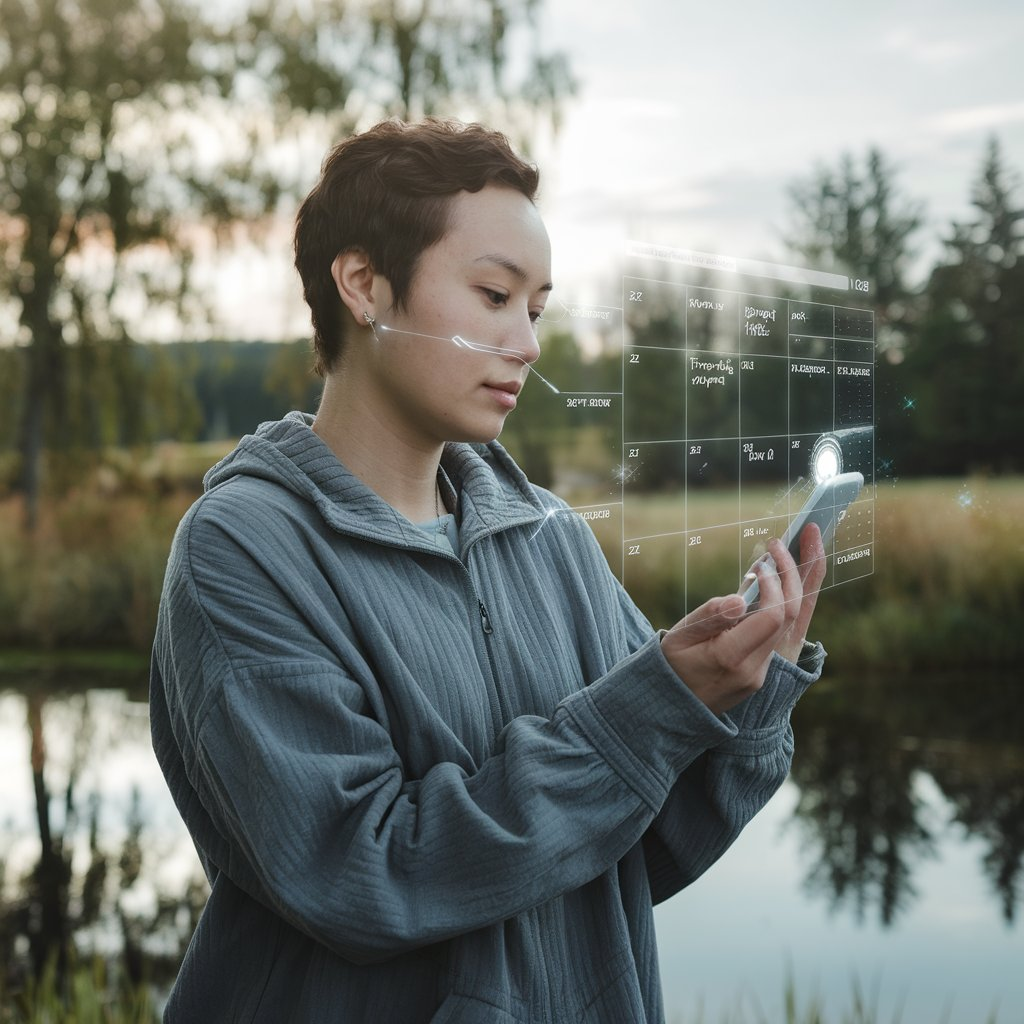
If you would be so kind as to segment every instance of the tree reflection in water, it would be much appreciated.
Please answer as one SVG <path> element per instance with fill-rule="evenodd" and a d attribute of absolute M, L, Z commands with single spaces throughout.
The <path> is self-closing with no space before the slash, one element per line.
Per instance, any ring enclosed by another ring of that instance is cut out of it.
<path fill-rule="evenodd" d="M 120 979 L 134 987 L 145 981 L 159 984 L 173 977 L 207 895 L 206 883 L 198 874 L 172 892 L 156 882 L 167 837 L 147 832 L 144 798 L 137 779 L 112 778 L 104 766 L 112 754 L 149 748 L 145 704 L 127 699 L 125 693 L 86 689 L 79 693 L 52 692 L 45 679 L 29 679 L 18 694 L 4 694 L 2 726 L 6 737 L 15 729 L 14 712 L 20 704 L 27 733 L 32 792 L 23 822 L 7 821 L 0 856 L 0 961 L 4 992 L 18 992 L 30 974 L 39 979 L 48 965 L 54 965 L 58 990 L 64 988 L 73 959 L 97 955 L 118 961 Z M 121 821 L 111 818 L 119 802 Z M 128 804 L 116 793 L 127 788 Z"/>
<path fill-rule="evenodd" d="M 1024 713 L 1003 677 L 964 679 L 833 680 L 804 697 L 793 715 L 798 742 L 792 777 L 800 793 L 793 816 L 814 858 L 805 883 L 810 891 L 823 894 L 834 907 L 850 904 L 860 921 L 872 906 L 887 927 L 915 902 L 914 868 L 935 852 L 937 831 L 950 823 L 931 819 L 917 783 L 930 775 L 948 802 L 951 820 L 986 846 L 982 868 L 1000 903 L 1004 919 L 1011 924 L 1020 904 L 1024 838 Z"/>
<path fill-rule="evenodd" d="M 953 818 L 967 833 L 980 839 L 986 848 L 982 863 L 983 872 L 999 899 L 1004 920 L 1011 925 L 1024 899 L 1024 717 L 1015 680 L 1008 674 L 987 681 L 974 678 L 952 688 L 953 692 L 942 701 L 951 727 L 937 735 L 948 737 L 923 746 L 923 762 L 952 807 Z"/>
<path fill-rule="evenodd" d="M 73 953 L 117 959 L 126 978 L 166 984 L 174 974 L 208 892 L 196 858 L 150 753 L 145 680 L 134 675 L 123 690 L 110 690 L 111 680 L 56 678 L 36 674 L 0 677 L 0 744 L 17 744 L 24 782 L 0 778 L 0 786 L 18 786 L 18 805 L 0 844 L 0 962 L 7 993 L 49 961 L 65 970 Z M 984 844 L 982 871 L 994 891 L 1006 922 L 1012 923 L 1020 906 L 1024 836 L 1024 716 L 1007 680 L 974 678 L 970 680 L 896 679 L 887 682 L 827 679 L 810 691 L 793 713 L 798 742 L 792 777 L 800 794 L 793 818 L 812 860 L 806 879 L 807 890 L 838 908 L 849 907 L 860 919 L 875 911 L 882 926 L 890 925 L 915 903 L 914 871 L 949 838 L 949 824 Z M 930 777 L 947 800 L 944 819 L 920 785 Z M 172 878 L 165 869 L 172 860 L 180 867 Z"/>

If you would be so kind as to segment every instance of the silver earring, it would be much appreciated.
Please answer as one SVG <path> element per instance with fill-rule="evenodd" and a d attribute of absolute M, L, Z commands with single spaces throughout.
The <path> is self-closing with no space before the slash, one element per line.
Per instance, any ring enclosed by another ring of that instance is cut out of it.
<path fill-rule="evenodd" d="M 375 328 L 375 317 L 371 315 L 368 311 L 364 311 L 363 317 L 367 325 L 369 326 L 375 341 L 379 343 L 380 340 Z"/>

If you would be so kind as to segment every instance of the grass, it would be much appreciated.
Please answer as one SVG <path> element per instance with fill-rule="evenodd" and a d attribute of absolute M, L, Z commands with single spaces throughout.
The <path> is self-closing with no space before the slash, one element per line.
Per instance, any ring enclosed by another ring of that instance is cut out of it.
<path fill-rule="evenodd" d="M 29 978 L 21 991 L 9 991 L 0 975 L 0 1024 L 157 1024 L 159 1018 L 149 986 L 142 984 L 134 986 L 110 971 L 106 962 L 97 956 L 92 962 L 76 964 L 63 985 L 58 983 L 56 970 L 51 964 L 39 979 Z"/>
<path fill-rule="evenodd" d="M 868 579 L 828 591 L 821 599 L 815 621 L 828 648 L 852 667 L 937 671 L 959 667 L 1003 667 L 1018 663 L 1024 652 L 1024 549 L 1019 528 L 1024 519 L 1024 480 L 979 478 L 971 481 L 943 480 L 906 481 L 878 492 L 875 573 Z"/>
<path fill-rule="evenodd" d="M 20 502 L 12 498 L 0 503 L 0 647 L 9 651 L 93 650 L 102 648 L 143 652 L 150 645 L 167 554 L 176 524 L 190 502 L 191 495 L 120 494 L 112 497 L 95 491 L 77 491 L 44 504 L 39 525 L 32 536 L 24 532 Z"/>
<path fill-rule="evenodd" d="M 848 668 L 907 671 L 1010 666 L 1024 657 L 1024 549 L 1019 528 L 1024 519 L 1024 479 L 978 479 L 971 480 L 937 479 L 903 481 L 879 486 L 875 506 L 875 562 L 872 576 L 826 590 L 819 602 L 811 632 Z M 681 588 L 677 572 L 665 564 L 627 582 L 632 596 L 657 624 L 666 625 L 678 617 Z M 671 529 L 678 514 L 678 501 L 669 495 L 650 498 L 635 514 L 629 532 L 653 536 Z M 710 595 L 722 589 L 722 578 L 710 562 L 706 579 L 688 580 L 688 592 Z M 718 508 L 709 504 L 704 513 L 710 522 L 717 512 L 724 518 L 735 509 L 735 499 L 726 497 Z M 705 504 L 716 500 L 707 494 Z"/>
<path fill-rule="evenodd" d="M 828 590 L 819 603 L 813 629 L 833 655 L 851 668 L 901 671 L 1011 665 L 1024 656 L 1024 550 L 1018 526 L 1024 519 L 1024 478 L 910 480 L 879 484 L 875 506 L 876 559 L 872 577 Z M 164 446 L 138 457 L 116 452 L 75 489 L 45 502 L 36 534 L 24 534 L 20 501 L 10 497 L 0 500 L 0 650 L 6 651 L 0 669 L 31 652 L 127 651 L 143 657 L 150 646 L 167 552 L 178 520 L 199 491 L 203 470 L 225 451 L 223 446 Z M 658 625 L 674 623 L 682 610 L 680 573 L 667 557 L 626 578 L 631 594 Z M 630 500 L 630 536 L 652 536 L 679 529 L 680 496 L 663 494 Z M 690 497 L 688 512 L 709 523 L 737 520 L 736 495 L 711 492 Z M 716 563 L 705 557 L 709 579 L 687 579 L 687 594 L 712 595 L 735 573 L 716 574 Z M 609 550 L 615 565 L 621 552 Z"/>
<path fill-rule="evenodd" d="M 737 998 L 732 1008 L 724 1011 L 716 1018 L 709 1018 L 700 1007 L 691 1015 L 674 1014 L 669 1017 L 669 1024 L 902 1024 L 903 1011 L 900 1005 L 888 1010 L 881 1008 L 878 990 L 868 992 L 859 978 L 853 977 L 848 1005 L 837 1013 L 828 1011 L 824 1000 L 815 992 L 800 996 L 791 973 L 787 972 L 782 989 L 779 1005 L 768 1012 L 755 1000 Z M 998 1011 L 995 1007 L 973 1024 L 999 1024 Z M 950 1024 L 950 1012 L 948 1008 L 934 1024 Z"/>
<path fill-rule="evenodd" d="M 22 991 L 15 994 L 6 990 L 0 977 L 0 1024 L 156 1024 L 159 1019 L 150 990 L 146 985 L 132 986 L 112 976 L 103 960 L 96 958 L 89 964 L 79 964 L 73 970 L 62 996 L 53 969 L 47 970 L 39 981 L 30 980 Z M 754 1001 L 737 998 L 733 1008 L 723 1011 L 717 1019 L 710 1019 L 701 1008 L 688 1015 L 673 1014 L 669 1019 L 670 1024 L 901 1024 L 902 1012 L 899 1006 L 891 1012 L 881 1010 L 877 994 L 867 992 L 858 980 L 854 979 L 848 1005 L 837 1013 L 827 1011 L 824 1001 L 814 992 L 801 996 L 791 975 L 786 974 L 779 1005 L 768 1012 Z M 998 1024 L 998 1012 L 994 1009 L 976 1024 Z M 950 1024 L 948 1013 L 935 1024 Z"/>

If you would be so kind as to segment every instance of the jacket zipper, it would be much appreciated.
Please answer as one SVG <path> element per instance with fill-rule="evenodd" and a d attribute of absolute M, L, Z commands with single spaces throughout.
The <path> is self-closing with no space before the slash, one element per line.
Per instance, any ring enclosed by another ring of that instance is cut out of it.
<path fill-rule="evenodd" d="M 484 634 L 489 636 L 493 634 L 493 628 L 487 612 L 487 610 L 483 602 L 478 600 L 482 626 Z"/>
<path fill-rule="evenodd" d="M 505 726 L 511 719 L 511 713 L 502 695 L 498 680 L 493 652 L 491 646 L 494 629 L 493 624 L 486 607 L 476 590 L 476 586 L 467 565 L 463 562 L 465 571 L 474 594 L 477 598 L 480 621 L 490 672 L 490 679 L 488 687 L 488 694 L 492 712 L 499 730 Z"/>
<path fill-rule="evenodd" d="M 490 639 L 494 634 L 493 626 L 484 603 L 478 597 L 478 603 L 485 648 L 487 653 L 490 677 L 489 695 L 491 699 L 492 711 L 499 729 L 503 728 L 511 719 L 511 713 L 501 693 Z"/>

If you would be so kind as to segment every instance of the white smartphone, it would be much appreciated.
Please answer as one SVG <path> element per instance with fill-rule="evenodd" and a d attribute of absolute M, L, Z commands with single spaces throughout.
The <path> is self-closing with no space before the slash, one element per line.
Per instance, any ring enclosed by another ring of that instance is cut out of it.
<path fill-rule="evenodd" d="M 788 548 L 796 563 L 800 565 L 800 536 L 803 529 L 810 522 L 817 523 L 821 532 L 823 544 L 827 547 L 849 504 L 856 498 L 864 483 L 863 475 L 858 472 L 849 472 L 834 476 L 817 485 L 814 490 L 781 538 L 782 543 Z M 740 592 L 749 611 L 754 609 L 759 596 L 759 584 L 751 569 L 740 584 Z"/>

